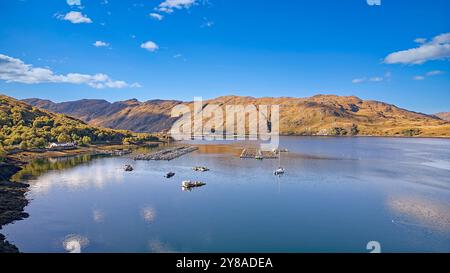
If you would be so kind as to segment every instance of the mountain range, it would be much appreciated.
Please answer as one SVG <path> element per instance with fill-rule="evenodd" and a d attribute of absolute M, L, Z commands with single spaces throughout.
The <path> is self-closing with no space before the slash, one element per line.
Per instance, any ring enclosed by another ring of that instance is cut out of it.
<path fill-rule="evenodd" d="M 204 105 L 213 104 L 223 107 L 229 105 L 280 105 L 280 130 L 282 135 L 353 135 L 376 136 L 410 136 L 433 137 L 450 137 L 450 122 L 444 119 L 449 116 L 442 115 L 438 116 L 414 112 L 383 102 L 371 100 L 363 100 L 354 96 L 318 95 L 312 97 L 304 98 L 283 97 L 279 98 L 260 98 L 236 96 L 225 96 L 204 101 Z M 95 100 L 87 99 L 69 102 L 55 103 L 49 100 L 33 99 L 22 100 L 33 106 L 53 112 L 65 114 L 79 119 L 92 125 L 116 129 L 123 129 L 138 132 L 159 132 L 169 129 L 178 119 L 170 117 L 173 106 L 184 104 L 193 109 L 193 102 L 185 102 L 174 100 L 153 100 L 142 102 L 135 99 L 111 103 L 105 100 Z"/>

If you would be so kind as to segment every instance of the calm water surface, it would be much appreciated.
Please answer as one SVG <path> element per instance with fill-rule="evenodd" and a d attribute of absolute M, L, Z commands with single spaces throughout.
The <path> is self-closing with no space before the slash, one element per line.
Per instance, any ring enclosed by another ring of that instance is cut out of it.
<path fill-rule="evenodd" d="M 283 154 L 282 163 L 288 174 L 279 178 L 271 174 L 278 165 L 278 160 L 241 160 L 238 156 L 243 143 L 237 143 L 201 146 L 201 150 L 169 162 L 134 162 L 129 157 L 103 158 L 82 157 L 34 162 L 15 178 L 32 184 L 28 196 L 30 203 L 26 208 L 29 218 L 4 227 L 3 234 L 23 252 L 66 252 L 67 242 L 76 238 L 83 252 L 368 252 L 365 247 L 369 241 L 379 241 L 384 252 L 408 252 L 425 251 L 450 252 L 450 140 L 430 139 L 356 138 L 324 138 L 282 137 L 282 148 L 289 148 L 289 154 Z M 207 185 L 189 192 L 181 191 L 181 180 L 203 180 Z M 194 173 L 191 168 L 198 165 L 207 166 L 212 170 L 206 173 Z M 123 172 L 124 164 L 132 164 L 136 171 L 129 173 Z M 177 173 L 173 179 L 164 179 L 164 174 L 170 171 Z"/>

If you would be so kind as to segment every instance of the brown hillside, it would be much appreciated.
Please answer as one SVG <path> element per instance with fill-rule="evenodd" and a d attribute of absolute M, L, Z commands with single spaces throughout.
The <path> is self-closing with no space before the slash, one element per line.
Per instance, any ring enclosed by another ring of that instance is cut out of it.
<path fill-rule="evenodd" d="M 283 135 L 359 135 L 382 136 L 417 136 L 450 137 L 450 123 L 433 116 L 409 111 L 384 102 L 365 100 L 352 96 L 318 95 L 308 98 L 261 98 L 230 96 L 226 96 L 204 101 L 205 104 L 234 105 L 280 105 L 280 128 Z M 83 100 L 74 102 L 58 103 L 53 103 L 36 99 L 30 99 L 25 102 L 45 109 L 74 116 L 95 125 L 112 128 L 132 130 L 139 132 L 156 132 L 169 129 L 176 119 L 170 117 L 172 108 L 183 102 L 158 100 L 143 102 L 135 100 L 113 103 L 97 100 Z M 185 103 L 192 108 L 192 102 Z"/>

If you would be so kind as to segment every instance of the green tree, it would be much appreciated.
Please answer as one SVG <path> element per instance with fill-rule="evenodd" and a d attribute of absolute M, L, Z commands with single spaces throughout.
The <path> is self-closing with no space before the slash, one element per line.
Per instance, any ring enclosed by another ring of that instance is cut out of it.
<path fill-rule="evenodd" d="M 57 141 L 60 143 L 68 142 L 72 141 L 69 135 L 65 133 L 61 133 L 57 138 Z"/>
<path fill-rule="evenodd" d="M 83 145 L 87 145 L 91 144 L 92 141 L 90 137 L 88 136 L 84 136 L 82 139 L 82 143 Z"/>
<path fill-rule="evenodd" d="M 45 148 L 45 147 L 47 143 L 44 138 L 34 138 L 32 141 L 32 147 L 37 148 Z"/>
<path fill-rule="evenodd" d="M 19 148 L 23 150 L 24 150 L 28 149 L 30 145 L 29 144 L 28 142 L 24 140 L 25 141 L 23 141 L 19 144 Z"/>
<path fill-rule="evenodd" d="M 6 158 L 7 154 L 5 150 L 1 147 L 0 148 L 0 162 L 3 162 Z"/>
<path fill-rule="evenodd" d="M 37 128 L 41 128 L 45 126 L 51 126 L 53 125 L 53 121 L 48 117 L 43 116 L 41 117 L 37 117 L 33 122 L 33 127 Z"/>
<path fill-rule="evenodd" d="M 128 145 L 132 143 L 133 141 L 133 139 L 129 137 L 125 137 L 127 138 L 123 138 L 122 142 L 124 145 Z"/>

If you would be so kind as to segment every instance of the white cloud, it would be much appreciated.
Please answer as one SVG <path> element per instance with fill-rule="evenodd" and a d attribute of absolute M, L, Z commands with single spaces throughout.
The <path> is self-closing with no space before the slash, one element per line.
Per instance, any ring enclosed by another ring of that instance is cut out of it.
<path fill-rule="evenodd" d="M 157 11 L 167 13 L 173 13 L 173 9 L 158 7 L 160 8 L 156 8 Z"/>
<path fill-rule="evenodd" d="M 64 15 L 60 14 L 55 15 L 57 16 L 55 17 L 61 20 L 70 21 L 70 22 L 75 24 L 86 23 L 92 23 L 92 20 L 88 17 L 80 12 L 76 11 L 71 11 Z"/>
<path fill-rule="evenodd" d="M 213 26 L 214 26 L 214 22 L 210 20 L 208 20 L 205 16 L 203 19 L 203 22 L 201 26 L 203 28 L 209 28 Z"/>
<path fill-rule="evenodd" d="M 69 6 L 81 6 L 81 0 L 68 0 L 66 1 Z"/>
<path fill-rule="evenodd" d="M 446 44 L 450 43 L 450 33 L 446 33 L 439 35 L 435 37 L 434 36 L 433 42 L 436 43 L 448 43 Z"/>
<path fill-rule="evenodd" d="M 423 38 L 418 38 L 413 41 L 420 44 L 422 44 L 426 43 L 427 39 Z"/>
<path fill-rule="evenodd" d="M 380 82 L 384 81 L 384 78 L 382 77 L 372 77 L 370 78 L 357 78 L 352 80 L 352 83 L 357 84 L 357 83 L 370 82 Z"/>
<path fill-rule="evenodd" d="M 384 77 L 380 76 L 368 77 L 356 78 L 352 80 L 353 85 L 354 84 L 358 84 L 366 82 L 382 82 L 391 78 L 392 74 L 392 73 L 388 71 L 388 72 L 385 73 Z"/>
<path fill-rule="evenodd" d="M 152 41 L 148 41 L 146 42 L 142 44 L 141 43 L 141 48 L 145 49 L 151 52 L 154 52 L 158 50 L 159 48 L 159 46 L 155 43 Z"/>
<path fill-rule="evenodd" d="M 156 9 L 157 10 L 161 12 L 170 13 L 171 13 L 175 10 L 173 9 L 187 9 L 191 7 L 193 5 L 197 4 L 197 0 L 165 0 L 164 2 L 160 3 Z"/>
<path fill-rule="evenodd" d="M 164 16 L 160 14 L 156 13 L 150 13 L 149 16 L 154 19 L 159 21 L 163 20 Z"/>
<path fill-rule="evenodd" d="M 367 78 L 356 78 L 352 80 L 352 83 L 356 84 L 365 82 L 366 80 L 367 82 Z"/>
<path fill-rule="evenodd" d="M 93 46 L 98 47 L 105 47 L 109 46 L 109 43 L 107 43 L 103 41 L 95 41 L 97 42 L 93 43 Z"/>
<path fill-rule="evenodd" d="M 435 76 L 445 74 L 445 71 L 435 70 L 433 71 L 427 72 L 426 75 L 429 76 Z"/>
<path fill-rule="evenodd" d="M 92 75 L 75 73 L 70 73 L 63 75 L 54 74 L 54 72 L 48 68 L 33 67 L 32 65 L 26 64 L 21 60 L 0 54 L 0 80 L 4 80 L 8 83 L 21 83 L 28 84 L 51 83 L 85 84 L 91 87 L 99 89 L 108 88 L 140 87 L 139 83 L 129 84 L 124 81 L 116 81 L 111 79 L 108 75 L 100 73 Z"/>
<path fill-rule="evenodd" d="M 381 6 L 381 0 L 366 0 L 367 4 L 370 6 Z"/>
<path fill-rule="evenodd" d="M 385 79 L 382 77 L 373 77 L 369 79 L 369 81 L 374 82 L 381 82 Z"/>
<path fill-rule="evenodd" d="M 436 76 L 445 74 L 445 71 L 437 70 L 432 71 L 428 72 L 424 75 L 419 75 L 412 78 L 415 80 L 424 80 L 428 77 Z"/>
<path fill-rule="evenodd" d="M 422 64 L 428 61 L 435 60 L 444 60 L 450 58 L 450 33 L 444 33 L 433 38 L 430 42 L 426 42 L 422 44 L 418 47 L 406 50 L 395 52 L 390 54 L 385 58 L 384 62 L 390 64 Z"/>

